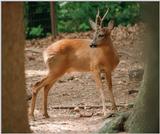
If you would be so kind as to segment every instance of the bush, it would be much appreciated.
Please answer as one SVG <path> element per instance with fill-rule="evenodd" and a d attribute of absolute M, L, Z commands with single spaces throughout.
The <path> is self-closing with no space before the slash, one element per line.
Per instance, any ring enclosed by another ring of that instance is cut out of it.
<path fill-rule="evenodd" d="M 56 4 L 57 28 L 58 32 L 74 32 L 87 31 L 91 29 L 88 21 L 90 17 L 90 19 L 95 20 L 95 17 L 97 13 L 97 9 L 99 8 L 100 12 L 100 16 L 103 16 L 107 9 L 109 8 L 109 12 L 105 19 L 103 24 L 106 26 L 109 21 L 109 20 L 113 19 L 114 20 L 116 25 L 120 25 L 118 24 L 125 25 L 132 24 L 136 23 L 139 19 L 140 13 L 140 7 L 138 3 L 134 2 L 56 2 Z M 50 10 L 50 6 L 49 2 L 26 2 L 25 5 L 25 17 L 26 37 L 29 38 L 44 37 L 51 33 L 51 29 Z M 34 19 L 35 21 L 32 20 Z"/>
<path fill-rule="evenodd" d="M 41 25 L 38 25 L 38 27 L 33 27 L 29 30 L 28 31 L 27 36 L 28 34 L 30 38 L 32 38 L 35 37 L 33 38 L 39 37 L 43 37 L 44 36 L 44 32 L 42 31 L 44 31 Z"/>
<path fill-rule="evenodd" d="M 90 26 L 88 20 L 90 18 L 95 21 L 95 17 L 97 13 L 97 9 L 99 8 L 100 12 L 100 16 L 103 16 L 107 9 L 109 8 L 109 12 L 107 16 L 104 21 L 104 24 L 106 24 L 110 21 L 108 20 L 114 19 L 116 25 L 122 24 L 123 25 L 133 24 L 139 20 L 139 16 L 140 8 L 139 4 L 135 2 L 57 2 L 57 9 L 58 27 L 58 31 L 61 32 L 73 32 L 78 31 L 76 32 L 82 31 L 86 31 L 90 29 Z"/>
<path fill-rule="evenodd" d="M 51 29 L 50 12 L 50 7 L 49 2 L 25 2 L 25 17 L 24 15 L 25 21 L 26 36 L 28 39 L 40 37 L 44 37 L 48 35 L 48 33 L 51 33 Z"/>

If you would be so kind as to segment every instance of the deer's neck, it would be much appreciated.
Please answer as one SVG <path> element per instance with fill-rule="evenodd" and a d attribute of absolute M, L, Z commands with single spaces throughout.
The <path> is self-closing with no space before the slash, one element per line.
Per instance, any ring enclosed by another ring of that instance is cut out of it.
<path fill-rule="evenodd" d="M 103 49 L 105 53 L 108 53 L 109 50 L 110 52 L 114 51 L 113 45 L 110 37 L 109 37 L 103 41 L 102 49 Z"/>
<path fill-rule="evenodd" d="M 107 39 L 103 45 L 102 49 L 103 53 L 105 56 L 107 61 L 109 62 L 111 69 L 112 70 L 116 67 L 119 62 L 119 58 L 116 50 L 113 46 L 111 39 L 109 39 L 111 38 Z"/>

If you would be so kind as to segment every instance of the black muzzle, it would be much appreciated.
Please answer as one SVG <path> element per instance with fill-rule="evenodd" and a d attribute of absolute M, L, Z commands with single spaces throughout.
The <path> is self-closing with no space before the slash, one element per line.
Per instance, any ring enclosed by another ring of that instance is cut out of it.
<path fill-rule="evenodd" d="M 92 48 L 96 48 L 98 46 L 94 43 L 91 43 L 90 47 Z"/>

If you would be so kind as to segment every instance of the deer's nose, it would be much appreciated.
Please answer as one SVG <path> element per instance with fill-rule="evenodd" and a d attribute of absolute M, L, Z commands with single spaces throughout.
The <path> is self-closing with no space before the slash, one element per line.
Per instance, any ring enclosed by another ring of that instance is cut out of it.
<path fill-rule="evenodd" d="M 96 48 L 96 43 L 92 42 L 90 45 L 91 48 Z"/>

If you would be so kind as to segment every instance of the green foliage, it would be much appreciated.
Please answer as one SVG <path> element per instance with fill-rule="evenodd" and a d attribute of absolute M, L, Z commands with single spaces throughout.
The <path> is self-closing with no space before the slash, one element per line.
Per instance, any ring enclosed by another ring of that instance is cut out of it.
<path fill-rule="evenodd" d="M 58 31 L 61 32 L 73 32 L 78 31 L 76 32 L 82 31 L 86 31 L 90 29 L 90 26 L 88 20 L 90 17 L 93 21 L 94 20 L 97 12 L 98 7 L 100 11 L 100 16 L 103 16 L 107 9 L 109 8 L 109 12 L 107 16 L 104 21 L 104 24 L 107 25 L 108 21 L 112 19 L 114 20 L 116 25 L 120 25 L 119 24 L 123 25 L 134 24 L 139 18 L 140 7 L 138 3 L 134 2 L 57 2 L 57 8 L 56 6 L 57 11 L 58 25 Z"/>
<path fill-rule="evenodd" d="M 24 15 L 26 16 L 24 16 L 25 22 L 25 28 L 26 38 L 30 39 L 32 38 L 43 37 L 49 35 L 51 33 L 51 29 L 50 12 L 50 6 L 49 2 L 25 2 L 25 6 L 24 6 L 25 11 Z"/>
<path fill-rule="evenodd" d="M 85 1 L 87 2 L 56 2 L 56 14 L 57 18 L 56 22 L 58 32 L 74 32 L 87 31 L 91 29 L 89 23 L 89 18 L 95 21 L 95 17 L 97 13 L 97 9 L 99 8 L 100 12 L 100 16 L 103 16 L 107 9 L 109 8 L 109 12 L 106 17 L 104 21 L 104 26 L 107 26 L 107 23 L 112 19 L 114 20 L 116 25 L 120 25 L 118 24 L 125 25 L 132 24 L 136 23 L 139 19 L 140 13 L 140 7 L 138 3 L 136 2 L 89 2 Z M 26 37 L 29 38 L 41 37 L 49 35 L 51 32 L 50 8 L 50 6 L 49 2 L 25 2 L 25 21 L 26 33 Z M 47 24 L 48 28 L 46 30 L 46 26 Z M 35 20 L 37 21 L 33 21 L 33 19 Z"/>
<path fill-rule="evenodd" d="M 33 38 L 32 37 L 36 38 L 37 37 L 43 37 L 44 35 L 43 31 L 44 31 L 41 25 L 38 25 L 38 27 L 32 27 L 30 31 L 28 30 L 30 32 L 26 33 L 30 36 L 29 37 Z"/>

